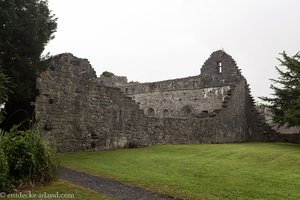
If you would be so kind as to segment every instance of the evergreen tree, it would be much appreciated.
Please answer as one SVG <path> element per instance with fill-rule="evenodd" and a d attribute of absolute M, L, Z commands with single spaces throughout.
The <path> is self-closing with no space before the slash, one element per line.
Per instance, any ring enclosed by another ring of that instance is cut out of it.
<path fill-rule="evenodd" d="M 6 118 L 2 124 L 2 128 L 9 129 L 14 124 L 18 124 L 24 122 L 24 120 L 32 118 L 34 109 L 30 103 L 34 101 L 35 93 L 35 81 L 40 71 L 45 65 L 44 60 L 41 56 L 44 50 L 45 45 L 54 37 L 53 34 L 57 28 L 56 19 L 48 8 L 48 0 L 2 0 L 0 3 L 0 59 L 2 63 L 4 71 L 10 78 L 12 84 L 11 87 L 12 92 L 8 96 L 8 101 L 5 106 Z"/>
<path fill-rule="evenodd" d="M 271 88 L 274 92 L 272 98 L 262 97 L 261 99 L 269 103 L 267 106 L 273 114 L 273 121 L 281 125 L 287 125 L 288 127 L 299 126 L 300 124 L 300 54 L 298 53 L 294 56 L 290 57 L 284 52 L 281 54 L 283 58 L 279 59 L 280 65 L 286 69 L 280 69 L 277 66 L 276 69 L 279 74 L 278 80 L 271 79 L 273 83 L 277 84 L 277 86 L 272 84 Z"/>

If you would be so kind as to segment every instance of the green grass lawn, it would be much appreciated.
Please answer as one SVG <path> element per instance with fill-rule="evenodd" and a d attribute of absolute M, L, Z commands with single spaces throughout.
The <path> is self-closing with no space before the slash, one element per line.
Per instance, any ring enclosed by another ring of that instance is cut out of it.
<path fill-rule="evenodd" d="M 43 196 L 46 192 L 46 195 L 62 195 L 64 194 L 69 195 L 70 193 L 70 196 L 64 196 L 64 198 L 55 198 L 57 197 L 49 198 L 44 197 L 42 198 L 33 198 L 35 197 L 30 198 L 29 196 L 23 196 L 27 198 L 23 198 L 19 196 L 19 198 L 4 198 L 7 199 L 17 200 L 24 199 L 30 200 L 49 199 L 62 199 L 83 200 L 112 200 L 111 198 L 105 197 L 97 193 L 81 187 L 77 186 L 74 185 L 69 182 L 63 180 L 59 180 L 53 182 L 48 185 L 44 186 L 40 186 L 36 188 L 34 188 L 30 190 L 25 190 L 21 192 L 22 193 L 18 192 L 16 194 L 20 195 L 21 193 L 24 194 L 28 195 L 29 193 L 38 195 L 42 194 Z"/>
<path fill-rule="evenodd" d="M 137 149 L 127 149 L 97 152 L 88 152 L 66 153 L 60 155 L 62 165 L 71 168 L 93 174 L 107 177 L 122 181 L 134 185 L 138 185 L 153 191 L 193 199 L 268 199 L 272 200 L 279 199 L 300 199 L 300 145 L 280 143 L 248 143 L 246 144 L 216 144 L 186 145 L 160 145 Z"/>

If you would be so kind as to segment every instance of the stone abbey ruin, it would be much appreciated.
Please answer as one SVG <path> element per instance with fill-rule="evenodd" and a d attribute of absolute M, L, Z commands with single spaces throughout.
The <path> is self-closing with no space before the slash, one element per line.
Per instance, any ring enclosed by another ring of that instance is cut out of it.
<path fill-rule="evenodd" d="M 146 146 L 156 144 L 187 144 L 262 141 L 276 141 L 279 135 L 269 127 L 261 117 L 255 108 L 254 101 L 250 94 L 249 86 L 231 56 L 220 50 L 211 54 L 202 67 L 200 75 L 184 78 L 148 83 L 128 83 L 126 77 L 112 76 L 102 76 L 97 78 L 95 71 L 86 59 L 80 59 L 67 53 L 54 56 L 48 69 L 41 74 L 37 81 L 37 89 L 39 94 L 36 98 L 35 112 L 39 127 L 43 135 L 56 143 L 59 151 L 95 150 L 130 147 Z"/>

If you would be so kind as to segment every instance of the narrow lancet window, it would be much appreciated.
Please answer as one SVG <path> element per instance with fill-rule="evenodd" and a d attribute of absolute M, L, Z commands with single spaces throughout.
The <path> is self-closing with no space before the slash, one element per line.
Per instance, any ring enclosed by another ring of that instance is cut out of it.
<path fill-rule="evenodd" d="M 218 63 L 219 73 L 222 73 L 222 62 L 220 60 Z"/>

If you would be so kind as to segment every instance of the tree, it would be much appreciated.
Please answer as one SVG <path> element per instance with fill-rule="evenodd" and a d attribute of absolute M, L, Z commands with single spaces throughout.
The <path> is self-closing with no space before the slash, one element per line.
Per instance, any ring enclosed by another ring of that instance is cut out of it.
<path fill-rule="evenodd" d="M 1 60 L 0 63 L 0 123 L 3 120 L 4 110 L 5 101 L 7 100 L 9 91 L 8 85 L 9 83 L 9 79 L 3 72 L 1 65 Z"/>
<path fill-rule="evenodd" d="M 280 61 L 280 65 L 286 69 L 280 69 L 277 66 L 276 69 L 279 74 L 278 80 L 271 79 L 272 82 L 279 85 L 276 86 L 272 84 L 271 88 L 274 92 L 272 98 L 262 97 L 261 99 L 269 103 L 267 106 L 273 114 L 273 121 L 278 124 L 282 126 L 282 125 L 286 125 L 289 127 L 300 126 L 300 53 L 298 53 L 294 56 L 290 57 L 285 52 L 281 53 L 283 59 L 277 59 Z"/>
<path fill-rule="evenodd" d="M 0 3 L 0 59 L 2 62 L 4 71 L 10 78 L 12 83 L 11 87 L 12 92 L 8 96 L 8 100 L 5 107 L 6 114 L 6 118 L 2 124 L 2 128 L 8 129 L 14 125 L 12 124 L 18 124 L 29 118 L 32 118 L 34 109 L 31 105 L 35 97 L 35 82 L 39 73 L 45 66 L 45 59 L 41 56 L 47 43 L 54 38 L 53 34 L 56 30 L 57 26 L 55 17 L 48 8 L 48 0 L 2 0 Z"/>

